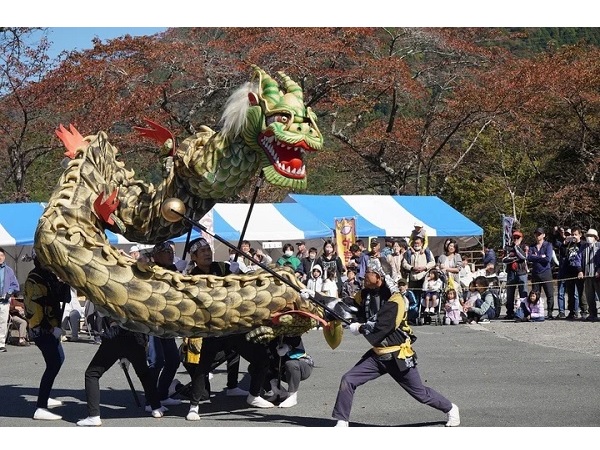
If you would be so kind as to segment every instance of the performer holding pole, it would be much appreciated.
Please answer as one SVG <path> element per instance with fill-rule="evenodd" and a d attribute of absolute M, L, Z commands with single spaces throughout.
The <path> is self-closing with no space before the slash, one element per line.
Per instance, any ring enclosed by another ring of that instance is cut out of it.
<path fill-rule="evenodd" d="M 405 301 L 389 275 L 384 272 L 380 260 L 372 259 L 368 262 L 364 282 L 364 288 L 355 294 L 355 303 L 359 309 L 358 314 L 360 322 L 354 322 L 349 328 L 354 335 L 362 334 L 372 346 L 350 370 L 342 377 L 332 415 L 336 419 L 338 427 L 347 427 L 356 388 L 387 373 L 406 391 L 415 399 L 421 403 L 426 404 L 447 414 L 446 427 L 454 427 L 460 425 L 459 408 L 433 389 L 423 385 L 416 366 L 417 362 L 416 354 L 410 345 L 416 340 L 407 321 Z"/>
<path fill-rule="evenodd" d="M 103 374 L 120 358 L 120 364 L 125 372 L 127 379 L 136 399 L 136 403 L 140 406 L 138 398 L 128 373 L 128 366 L 130 361 L 143 386 L 147 402 L 151 405 L 152 417 L 159 418 L 168 410 L 161 406 L 156 386 L 146 360 L 147 335 L 126 330 L 116 322 L 105 316 L 102 320 L 103 330 L 101 344 L 85 371 L 85 389 L 87 401 L 88 417 L 77 422 L 77 426 L 102 426 L 100 415 L 100 390 L 99 381 Z"/>
<path fill-rule="evenodd" d="M 249 254 L 244 252 L 216 234 L 211 232 L 204 226 L 198 222 L 188 217 L 182 212 L 185 208 L 182 202 L 178 199 L 173 198 L 167 200 L 163 203 L 162 210 L 163 217 L 168 220 L 174 222 L 183 219 L 193 226 L 213 237 L 240 255 L 248 259 L 256 265 L 296 291 L 304 298 L 314 302 L 325 310 L 333 319 L 341 321 L 348 325 L 351 325 L 350 317 L 352 317 L 352 312 L 340 299 L 327 297 L 313 291 L 307 289 L 303 289 L 295 285 L 272 269 L 262 263 Z"/>
<path fill-rule="evenodd" d="M 59 420 L 62 416 L 50 412 L 47 408 L 62 405 L 61 401 L 49 397 L 54 381 L 60 370 L 65 358 L 61 342 L 62 330 L 60 325 L 62 318 L 63 304 L 70 301 L 70 287 L 44 266 L 43 266 L 33 251 L 32 256 L 35 267 L 29 273 L 24 286 L 24 302 L 31 335 L 37 347 L 42 353 L 46 366 L 40 382 L 36 409 L 33 418 L 37 420 Z"/>

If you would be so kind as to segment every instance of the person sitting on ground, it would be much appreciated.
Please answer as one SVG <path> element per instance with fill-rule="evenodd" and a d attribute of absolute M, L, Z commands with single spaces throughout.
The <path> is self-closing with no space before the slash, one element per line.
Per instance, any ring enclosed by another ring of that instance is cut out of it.
<path fill-rule="evenodd" d="M 476 305 L 477 303 L 481 301 L 481 295 L 477 289 L 476 285 L 474 280 L 469 284 L 465 299 L 462 306 L 461 315 L 464 323 L 468 323 L 468 318 L 465 310 Z"/>
<path fill-rule="evenodd" d="M 515 309 L 515 322 L 540 322 L 545 320 L 544 302 L 540 302 L 540 293 L 536 291 L 532 290 L 529 294 L 527 298 L 520 302 L 520 307 Z"/>
<path fill-rule="evenodd" d="M 424 308 L 424 312 L 427 313 L 433 314 L 439 303 L 440 292 L 443 286 L 442 280 L 440 280 L 437 271 L 431 270 L 425 280 L 423 284 L 423 288 L 424 296 L 422 302 Z"/>
<path fill-rule="evenodd" d="M 463 310 L 467 315 L 468 323 L 489 323 L 491 319 L 495 318 L 494 297 L 493 293 L 489 288 L 489 283 L 486 277 L 482 276 L 478 276 L 474 281 L 476 288 L 481 295 L 481 299 L 477 301 L 474 306 L 464 306 Z"/>
<path fill-rule="evenodd" d="M 14 293 L 10 300 L 10 305 L 9 314 L 12 319 L 13 323 L 17 326 L 18 334 L 18 339 L 17 346 L 30 346 L 27 334 L 28 322 L 26 318 L 25 311 L 25 306 L 21 298 L 18 297 L 22 294 Z"/>
<path fill-rule="evenodd" d="M 461 321 L 461 315 L 462 307 L 460 299 L 457 295 L 456 290 L 452 289 L 448 289 L 446 293 L 446 301 L 444 307 L 445 312 L 445 316 L 444 323 L 447 325 L 458 325 Z"/>
<path fill-rule="evenodd" d="M 283 400 L 278 406 L 282 408 L 292 407 L 296 405 L 298 400 L 298 392 L 301 381 L 304 381 L 310 377 L 314 364 L 312 357 L 306 353 L 301 336 L 284 336 L 281 340 L 275 339 L 269 343 L 269 350 L 271 357 L 270 372 L 268 378 L 269 384 L 264 395 L 266 399 L 272 402 L 279 398 L 279 400 Z M 287 390 L 281 387 L 282 379 L 287 385 Z"/>

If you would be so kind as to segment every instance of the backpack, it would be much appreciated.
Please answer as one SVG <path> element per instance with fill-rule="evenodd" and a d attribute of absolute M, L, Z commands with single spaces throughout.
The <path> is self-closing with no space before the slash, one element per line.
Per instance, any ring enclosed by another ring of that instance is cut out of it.
<path fill-rule="evenodd" d="M 493 297 L 493 306 L 495 314 L 494 315 L 497 320 L 500 316 L 501 308 L 502 304 L 501 299 L 497 293 L 492 289 L 490 291 Z"/>
<path fill-rule="evenodd" d="M 426 259 L 427 263 L 434 261 L 433 255 L 432 254 L 428 247 L 426 247 L 425 250 Z M 412 257 L 412 253 L 411 248 L 407 249 L 404 256 L 408 263 L 410 264 L 410 262 Z"/>
<path fill-rule="evenodd" d="M 576 268 L 582 267 L 581 266 L 581 257 L 578 246 L 576 245 L 572 245 L 567 248 L 567 259 L 569 267 Z"/>

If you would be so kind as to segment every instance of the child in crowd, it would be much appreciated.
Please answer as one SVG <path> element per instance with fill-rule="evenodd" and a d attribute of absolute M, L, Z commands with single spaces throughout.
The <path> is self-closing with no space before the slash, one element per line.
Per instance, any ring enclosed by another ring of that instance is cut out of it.
<path fill-rule="evenodd" d="M 526 299 L 522 300 L 519 307 L 515 309 L 515 321 L 520 322 L 525 322 L 529 321 L 536 322 L 540 322 L 545 320 L 544 302 L 540 302 L 540 294 L 535 291 L 531 291 Z"/>
<path fill-rule="evenodd" d="M 348 267 L 347 270 L 347 279 L 343 282 L 342 287 L 342 298 L 349 306 L 353 306 L 354 302 L 354 297 L 356 293 L 362 288 L 361 283 L 357 280 L 356 275 L 356 268 Z"/>
<path fill-rule="evenodd" d="M 423 290 L 425 294 L 422 301 L 424 309 L 424 312 L 434 314 L 435 310 L 439 303 L 439 294 L 443 286 L 443 282 L 439 279 L 438 274 L 435 270 L 431 270 L 425 279 L 423 286 Z"/>
<path fill-rule="evenodd" d="M 446 293 L 446 302 L 444 306 L 445 312 L 445 325 L 458 325 L 461 321 L 461 315 L 462 307 L 461 302 L 457 296 L 456 290 L 452 289 L 448 289 Z"/>
<path fill-rule="evenodd" d="M 490 323 L 490 319 L 494 319 L 496 315 L 495 308 L 495 299 L 494 294 L 490 288 L 489 280 L 484 276 L 478 276 L 474 281 L 476 289 L 480 292 L 481 299 L 477 301 L 474 306 L 463 305 L 463 310 L 467 316 L 467 323 L 473 323 L 477 324 L 486 323 Z"/>
<path fill-rule="evenodd" d="M 414 293 L 408 289 L 408 285 L 406 281 L 401 278 L 397 283 L 400 293 L 406 301 L 407 309 L 407 319 L 410 325 L 415 325 L 418 317 L 418 311 L 419 303 L 416 299 Z"/>
<path fill-rule="evenodd" d="M 327 277 L 324 281 L 321 289 L 321 293 L 327 296 L 332 297 L 338 298 L 338 287 L 336 279 L 336 272 L 330 269 L 327 273 Z"/>
<path fill-rule="evenodd" d="M 322 269 L 320 265 L 316 264 L 313 267 L 311 274 L 307 282 L 307 289 L 317 292 L 322 293 L 322 286 L 323 282 L 322 277 Z"/>
<path fill-rule="evenodd" d="M 475 281 L 474 280 L 469 283 L 468 290 L 466 297 L 463 303 L 463 307 L 470 307 L 475 306 L 477 302 L 481 300 L 481 295 L 477 289 L 475 285 Z M 461 314 L 464 322 L 467 323 L 467 316 L 464 310 Z"/>

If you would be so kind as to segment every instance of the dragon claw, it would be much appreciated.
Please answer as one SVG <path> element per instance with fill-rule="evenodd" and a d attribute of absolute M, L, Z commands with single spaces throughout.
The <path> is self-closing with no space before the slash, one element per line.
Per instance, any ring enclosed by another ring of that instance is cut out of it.
<path fill-rule="evenodd" d="M 74 159 L 75 155 L 77 149 L 88 143 L 85 140 L 75 127 L 71 124 L 69 124 L 69 131 L 60 123 L 59 129 L 55 131 L 56 135 L 60 139 L 67 150 L 64 154 L 67 158 Z"/>

